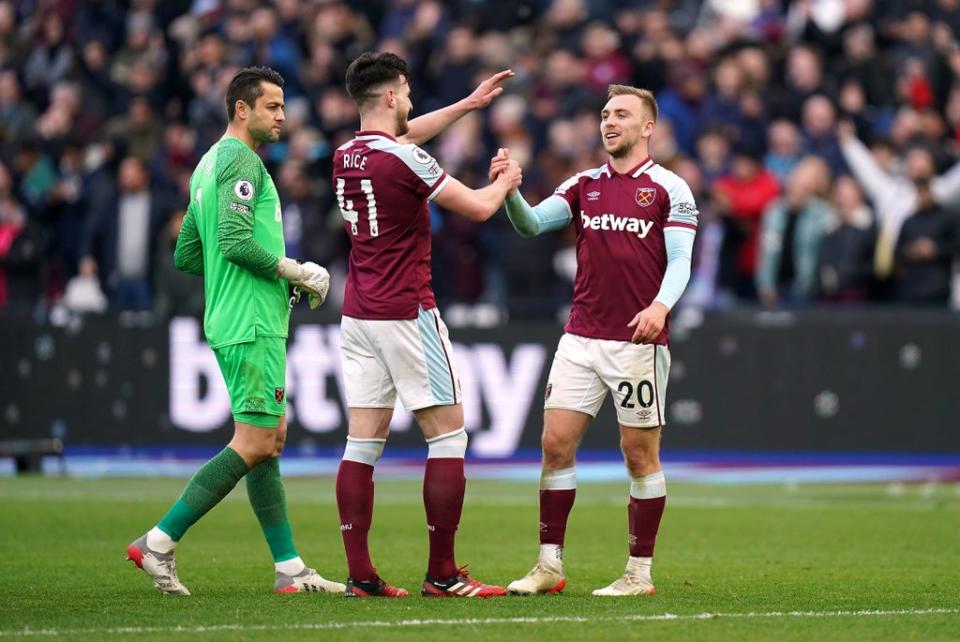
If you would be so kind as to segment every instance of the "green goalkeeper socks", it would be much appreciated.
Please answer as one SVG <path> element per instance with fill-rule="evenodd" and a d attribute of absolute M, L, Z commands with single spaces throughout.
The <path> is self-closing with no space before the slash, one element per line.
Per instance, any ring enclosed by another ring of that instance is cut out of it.
<path fill-rule="evenodd" d="M 279 469 L 279 458 L 273 457 L 250 470 L 246 477 L 247 492 L 252 507 L 259 521 L 275 563 L 299 557 L 293 541 L 292 531 L 288 516 L 284 490 Z"/>
<path fill-rule="evenodd" d="M 180 540 L 186 531 L 191 526 L 225 497 L 248 471 L 246 464 L 239 454 L 229 448 L 225 448 L 201 467 L 190 480 L 180 497 L 158 524 L 158 528 L 169 535 L 175 542 Z"/>

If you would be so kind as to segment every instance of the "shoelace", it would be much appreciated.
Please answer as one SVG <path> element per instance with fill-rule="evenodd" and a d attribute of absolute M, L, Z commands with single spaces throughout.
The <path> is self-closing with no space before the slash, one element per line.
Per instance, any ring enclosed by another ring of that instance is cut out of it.
<path fill-rule="evenodd" d="M 458 576 L 461 580 L 467 584 L 474 587 L 485 587 L 486 585 L 470 577 L 468 570 L 469 564 L 465 564 L 458 568 Z"/>

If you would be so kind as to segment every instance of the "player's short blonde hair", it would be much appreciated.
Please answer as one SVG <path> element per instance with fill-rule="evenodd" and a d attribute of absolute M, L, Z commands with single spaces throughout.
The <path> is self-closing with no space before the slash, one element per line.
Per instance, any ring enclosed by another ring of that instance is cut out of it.
<path fill-rule="evenodd" d="M 654 121 L 657 121 L 659 111 L 657 102 L 653 94 L 650 90 L 625 85 L 613 84 L 608 86 L 608 99 L 622 95 L 632 95 L 638 97 L 647 107 Z"/>

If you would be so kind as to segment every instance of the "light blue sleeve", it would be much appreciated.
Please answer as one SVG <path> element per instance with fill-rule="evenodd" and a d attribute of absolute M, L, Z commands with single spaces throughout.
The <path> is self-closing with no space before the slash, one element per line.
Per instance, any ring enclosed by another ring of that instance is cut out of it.
<path fill-rule="evenodd" d="M 535 207 L 531 207 L 517 189 L 513 194 L 509 195 L 505 201 L 507 215 L 516 231 L 523 237 L 532 237 L 547 232 L 561 229 L 567 225 L 572 219 L 570 207 L 565 199 L 556 195 L 550 196 Z"/>
<path fill-rule="evenodd" d="M 671 310 L 684 292 L 690 278 L 693 248 L 695 235 L 693 231 L 685 228 L 667 227 L 664 232 L 667 260 L 667 264 L 661 287 L 655 299 Z"/>

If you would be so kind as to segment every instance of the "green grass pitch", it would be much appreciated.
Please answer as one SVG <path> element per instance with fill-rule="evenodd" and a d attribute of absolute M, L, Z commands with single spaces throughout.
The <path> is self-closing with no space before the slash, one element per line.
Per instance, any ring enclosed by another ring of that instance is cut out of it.
<path fill-rule="evenodd" d="M 566 554 L 568 589 L 560 596 L 512 597 L 485 601 L 419 598 L 427 543 L 419 483 L 379 480 L 371 546 L 380 574 L 415 594 L 406 600 L 349 600 L 337 595 L 273 595 L 272 563 L 242 487 L 190 531 L 178 549 L 178 568 L 193 597 L 162 596 L 124 557 L 126 545 L 153 524 L 182 488 L 182 480 L 74 480 L 22 478 L 0 481 L 0 640 L 459 640 L 799 640 L 960 640 L 960 486 L 908 487 L 892 495 L 883 486 L 720 487 L 671 484 L 654 567 L 657 595 L 643 598 L 593 598 L 590 591 L 615 579 L 626 561 L 626 484 L 581 484 L 568 531 Z M 470 481 L 457 553 L 480 581 L 504 584 L 526 572 L 536 558 L 536 485 Z M 296 479 L 286 484 L 301 557 L 328 577 L 344 578 L 345 568 L 331 480 Z"/>

